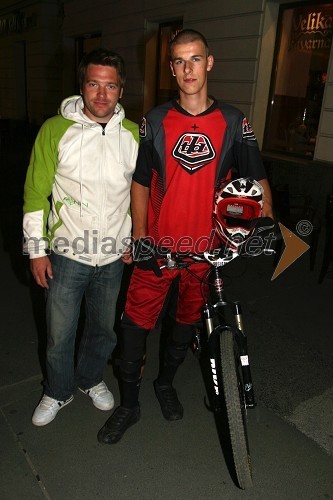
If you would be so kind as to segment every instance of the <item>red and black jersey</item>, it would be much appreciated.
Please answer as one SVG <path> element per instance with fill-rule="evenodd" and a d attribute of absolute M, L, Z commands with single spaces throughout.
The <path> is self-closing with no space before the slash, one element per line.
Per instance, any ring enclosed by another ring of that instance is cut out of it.
<path fill-rule="evenodd" d="M 133 177 L 136 182 L 150 188 L 148 219 L 148 235 L 154 239 L 155 243 L 174 250 L 200 252 L 212 245 L 212 232 L 213 226 L 212 215 L 215 187 L 220 179 L 228 178 L 233 170 L 240 177 L 252 177 L 257 180 L 264 179 L 266 175 L 256 139 L 250 125 L 241 111 L 231 106 L 214 101 L 213 105 L 202 114 L 194 116 L 188 113 L 173 100 L 163 105 L 156 107 L 143 118 L 140 130 L 140 144 L 136 170 Z"/>

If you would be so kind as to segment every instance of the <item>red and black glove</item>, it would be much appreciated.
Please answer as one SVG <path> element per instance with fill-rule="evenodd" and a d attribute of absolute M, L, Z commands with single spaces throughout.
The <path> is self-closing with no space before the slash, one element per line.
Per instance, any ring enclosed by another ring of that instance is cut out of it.
<path fill-rule="evenodd" d="M 145 237 L 139 239 L 134 242 L 133 255 L 133 259 L 134 263 L 139 269 L 146 270 L 152 270 L 157 277 L 162 277 L 162 272 L 159 266 L 156 255 L 157 255 L 157 250 L 155 246 L 150 238 Z"/>

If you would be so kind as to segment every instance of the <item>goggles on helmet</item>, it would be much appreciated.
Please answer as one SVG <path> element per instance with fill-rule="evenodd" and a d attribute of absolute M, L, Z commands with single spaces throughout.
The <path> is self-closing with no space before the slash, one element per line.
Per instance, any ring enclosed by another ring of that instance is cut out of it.
<path fill-rule="evenodd" d="M 216 193 L 214 206 L 213 219 L 219 236 L 223 242 L 229 244 L 232 248 L 236 248 L 252 235 L 254 228 L 254 221 L 260 217 L 263 201 L 262 202 L 263 189 L 261 185 L 255 180 L 248 178 L 243 178 L 232 181 L 222 183 Z"/>

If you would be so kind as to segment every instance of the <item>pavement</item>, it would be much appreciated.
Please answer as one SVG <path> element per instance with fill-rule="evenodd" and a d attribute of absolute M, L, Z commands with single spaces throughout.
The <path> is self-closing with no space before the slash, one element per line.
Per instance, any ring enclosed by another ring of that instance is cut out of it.
<path fill-rule="evenodd" d="M 31 415 L 42 394 L 43 364 L 43 350 L 45 346 L 45 331 L 43 317 L 43 293 L 31 281 L 27 260 L 20 253 L 21 193 L 26 163 L 19 163 L 15 152 L 1 153 L 1 169 L 5 171 L 5 183 L 1 188 L 1 216 L 0 265 L 2 289 L 0 308 L 2 321 L 0 343 L 0 427 L 1 431 L 0 500 L 35 500 L 40 499 L 67 500 L 180 499 L 184 500 L 221 499 L 291 500 L 300 498 L 308 500 L 333 498 L 333 411 L 332 316 L 333 275 L 331 267 L 322 284 L 318 284 L 323 242 L 322 234 L 314 271 L 309 271 L 308 254 L 304 255 L 272 282 L 273 260 L 264 256 L 229 265 L 226 281 L 229 299 L 242 299 L 245 311 L 245 324 L 248 328 L 252 369 L 258 406 L 248 414 L 249 435 L 254 471 L 254 487 L 246 492 L 239 490 L 235 482 L 228 446 L 220 443 L 213 414 L 208 411 L 205 404 L 206 390 L 198 360 L 190 352 L 174 381 L 185 410 L 183 421 L 169 422 L 164 420 L 153 390 L 153 381 L 157 374 L 160 337 L 155 331 L 148 338 L 148 358 L 141 392 L 142 420 L 130 429 L 119 443 L 113 446 L 101 445 L 96 438 L 97 432 L 111 413 L 95 410 L 89 398 L 80 392 L 76 393 L 73 402 L 61 410 L 53 422 L 41 429 L 31 425 Z M 104 379 L 119 403 L 118 385 L 111 362 L 106 368 Z"/>

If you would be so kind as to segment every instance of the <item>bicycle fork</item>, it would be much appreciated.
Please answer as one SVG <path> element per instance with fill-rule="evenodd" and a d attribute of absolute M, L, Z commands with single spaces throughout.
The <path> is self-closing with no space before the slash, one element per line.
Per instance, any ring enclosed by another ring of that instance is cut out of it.
<path fill-rule="evenodd" d="M 237 302 L 232 303 L 233 311 L 237 328 L 240 333 L 236 335 L 236 339 L 238 344 L 243 380 L 246 406 L 253 408 L 256 404 L 254 394 L 253 385 L 249 361 L 247 340 L 247 336 L 244 330 L 242 315 L 241 304 Z"/>
<path fill-rule="evenodd" d="M 219 359 L 217 359 L 216 354 L 219 350 L 218 340 L 219 336 L 216 334 L 221 331 L 221 325 L 216 327 L 215 322 L 216 312 L 213 305 L 206 304 L 203 309 L 203 316 L 205 321 L 208 340 L 210 365 L 215 398 L 215 411 L 221 410 L 221 406 L 220 389 L 222 386 L 220 378 L 222 372 L 218 368 Z M 239 351 L 239 357 L 241 365 L 244 389 L 245 403 L 246 407 L 252 407 L 256 406 L 251 373 L 250 368 L 247 343 L 247 338 L 244 330 L 242 318 L 241 306 L 239 302 L 231 303 L 237 328 L 235 335 Z M 233 330 L 229 325 L 222 325 L 222 329 Z M 219 305 L 226 305 L 225 301 Z"/>

